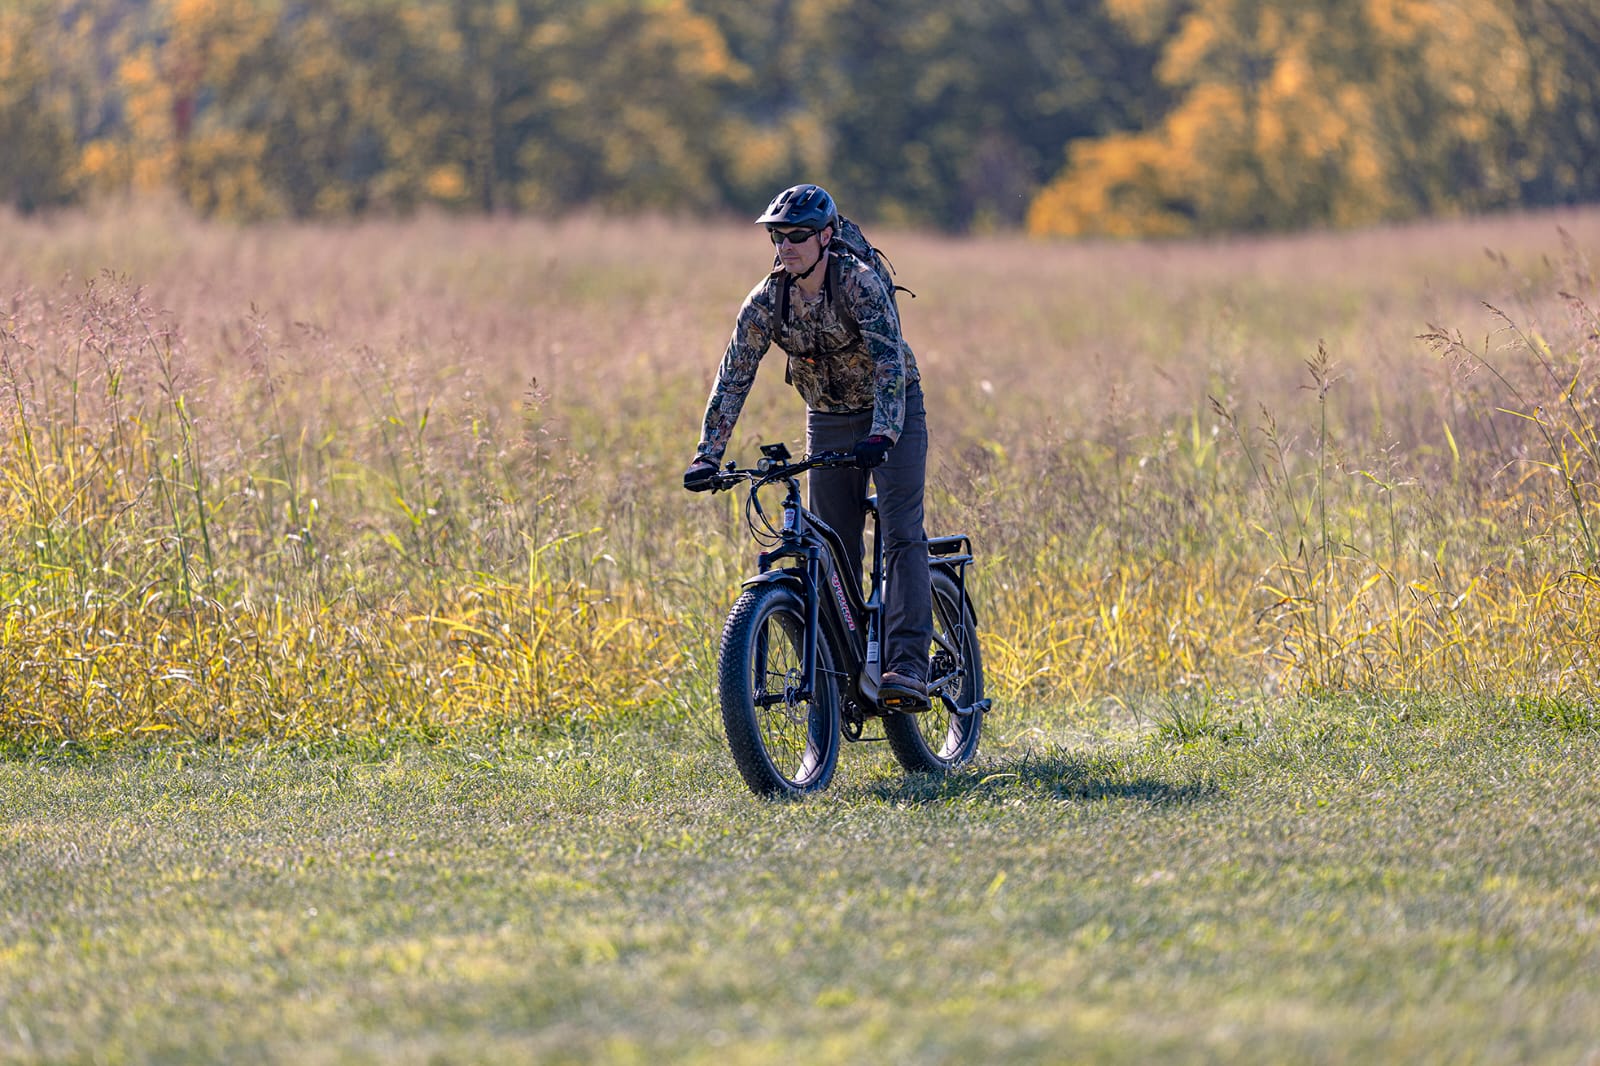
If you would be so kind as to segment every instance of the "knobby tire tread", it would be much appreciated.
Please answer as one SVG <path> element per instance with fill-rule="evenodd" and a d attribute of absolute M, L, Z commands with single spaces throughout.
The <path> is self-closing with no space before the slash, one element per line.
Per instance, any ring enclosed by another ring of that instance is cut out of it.
<path fill-rule="evenodd" d="M 919 714 L 890 713 L 884 720 L 885 737 L 896 759 L 905 770 L 915 773 L 945 773 L 963 766 L 975 757 L 981 736 L 983 713 L 978 712 L 964 720 L 960 744 L 948 759 L 941 757 L 938 750 L 930 747 L 922 733 L 923 719 L 929 714 L 950 720 L 938 695 L 931 695 L 932 708 Z M 977 642 L 976 624 L 972 613 L 962 601 L 955 581 L 947 574 L 936 569 L 932 574 L 935 624 L 939 625 L 941 602 L 946 613 L 961 618 L 965 636 L 963 655 L 972 679 L 970 685 L 964 685 L 962 695 L 965 702 L 975 701 L 983 697 L 982 661 Z"/>
<path fill-rule="evenodd" d="M 719 691 L 724 730 L 736 765 L 750 790 L 761 796 L 801 795 L 827 788 L 835 770 L 841 741 L 838 698 L 829 699 L 822 708 L 832 721 L 825 723 L 824 736 L 829 748 L 822 754 L 822 764 L 807 782 L 790 782 L 772 763 L 761 735 L 759 713 L 755 705 L 750 668 L 752 647 L 767 619 L 787 609 L 803 627 L 803 600 L 792 590 L 776 583 L 751 586 L 737 600 L 725 624 L 719 656 Z M 832 664 L 825 640 L 819 649 L 818 690 L 827 685 L 825 669 Z M 818 697 L 827 698 L 822 692 L 813 696 L 813 708 Z"/>

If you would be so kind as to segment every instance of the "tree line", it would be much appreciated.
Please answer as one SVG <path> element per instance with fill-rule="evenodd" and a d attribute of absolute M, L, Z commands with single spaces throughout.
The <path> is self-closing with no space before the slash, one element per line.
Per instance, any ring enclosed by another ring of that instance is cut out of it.
<path fill-rule="evenodd" d="M 1157 235 L 1281 230 L 1600 199 L 1600 3 L 1587 0 L 663 0 L 6 0 L 0 23 L 0 199 L 25 212 L 155 189 L 168 189 L 199 212 L 230 218 L 329 218 L 421 208 L 552 213 L 575 208 L 743 214 L 794 180 L 823 181 L 860 217 L 957 231 L 1023 227 L 1041 234 Z"/>

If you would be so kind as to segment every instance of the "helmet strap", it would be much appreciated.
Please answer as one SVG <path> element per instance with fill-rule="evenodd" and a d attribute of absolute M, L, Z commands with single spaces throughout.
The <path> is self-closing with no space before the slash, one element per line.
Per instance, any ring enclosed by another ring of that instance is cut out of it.
<path fill-rule="evenodd" d="M 803 272 L 791 275 L 796 280 L 803 280 L 811 275 L 821 263 L 826 256 L 826 249 L 819 251 L 818 256 L 811 266 Z"/>

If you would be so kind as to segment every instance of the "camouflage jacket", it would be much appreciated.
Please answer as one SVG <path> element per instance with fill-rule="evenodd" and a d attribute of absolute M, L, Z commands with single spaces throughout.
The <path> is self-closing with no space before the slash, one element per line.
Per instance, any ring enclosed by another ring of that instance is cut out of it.
<path fill-rule="evenodd" d="M 796 287 L 790 287 L 786 321 L 780 321 L 785 273 L 780 267 L 760 282 L 745 299 L 709 396 L 698 454 L 715 461 L 721 459 L 764 355 L 774 343 L 788 355 L 787 377 L 812 411 L 831 413 L 874 412 L 870 431 L 897 441 L 903 426 L 907 388 L 920 380 L 913 353 L 902 338 L 892 295 L 870 267 L 844 251 L 832 251 L 824 298 L 807 302 Z"/>

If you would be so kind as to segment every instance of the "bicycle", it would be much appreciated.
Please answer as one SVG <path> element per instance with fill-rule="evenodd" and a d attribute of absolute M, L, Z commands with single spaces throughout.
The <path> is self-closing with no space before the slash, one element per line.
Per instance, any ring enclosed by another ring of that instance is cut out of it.
<path fill-rule="evenodd" d="M 975 756 L 990 700 L 985 698 L 975 616 L 967 589 L 966 572 L 973 559 L 970 539 L 963 534 L 928 538 L 934 624 L 928 676 L 929 709 L 918 714 L 884 709 L 878 705 L 884 560 L 875 496 L 862 501 L 871 525 L 873 546 L 869 590 L 862 594 L 859 561 L 851 558 L 839 534 L 802 505 L 798 477 L 807 470 L 855 464 L 849 453 L 820 453 L 792 462 L 785 444 L 762 446 L 763 457 L 752 469 L 738 469 L 732 461 L 712 478 L 714 491 L 748 485 L 744 517 L 753 537 L 767 549 L 758 555 L 758 573 L 746 580 L 723 630 L 717 665 L 721 713 L 730 749 L 746 785 L 757 795 L 803 795 L 827 788 L 835 771 L 842 741 L 886 741 L 900 765 L 910 772 L 943 773 L 964 765 Z M 786 485 L 781 526 L 774 526 L 760 502 L 761 489 L 776 482 Z M 867 724 L 880 719 L 883 736 L 867 736 Z"/>

